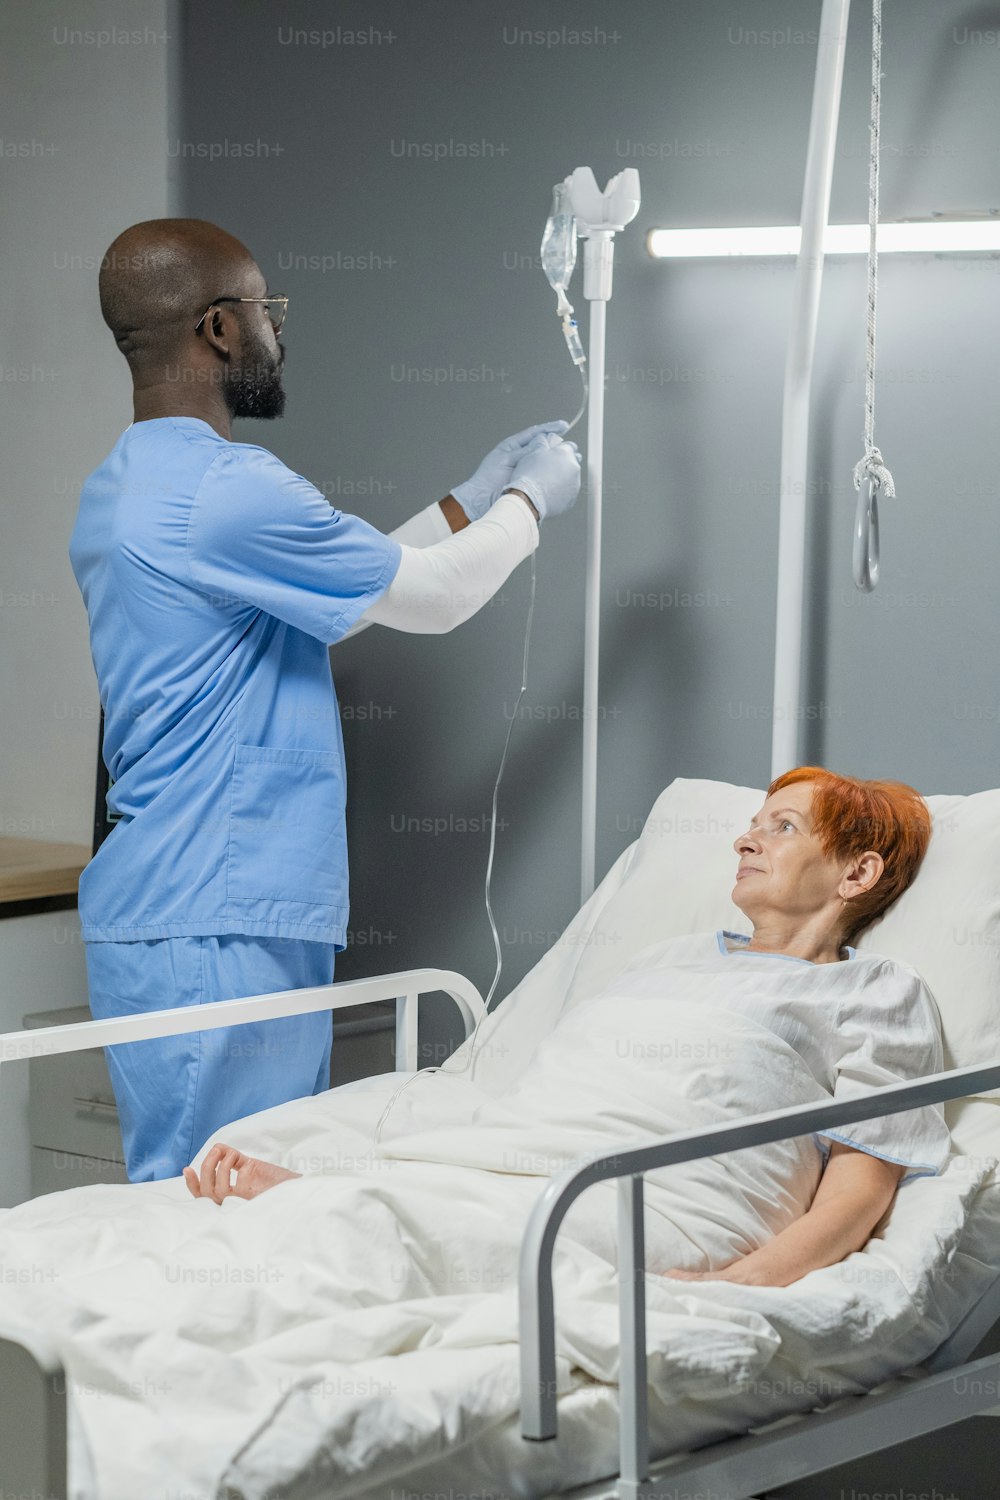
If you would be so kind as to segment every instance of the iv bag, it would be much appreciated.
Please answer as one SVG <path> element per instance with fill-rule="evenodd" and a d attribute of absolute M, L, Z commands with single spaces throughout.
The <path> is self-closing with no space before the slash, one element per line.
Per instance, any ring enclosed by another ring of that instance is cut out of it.
<path fill-rule="evenodd" d="M 557 293 L 563 293 L 568 285 L 576 263 L 576 222 L 570 206 L 568 186 L 565 181 L 554 186 L 551 212 L 544 231 L 541 247 L 542 267 L 551 286 Z"/>

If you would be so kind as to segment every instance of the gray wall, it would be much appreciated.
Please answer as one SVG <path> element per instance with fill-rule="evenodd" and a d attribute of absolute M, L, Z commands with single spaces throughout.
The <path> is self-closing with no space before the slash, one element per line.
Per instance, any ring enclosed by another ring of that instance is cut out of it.
<path fill-rule="evenodd" d="M 659 789 L 678 774 L 762 784 L 768 779 L 781 391 L 791 266 L 653 263 L 643 245 L 652 225 L 796 222 L 799 211 L 820 4 L 791 1 L 497 5 L 466 1 L 247 7 L 223 0 L 184 7 L 181 146 L 175 145 L 184 211 L 222 223 L 250 246 L 273 285 L 292 296 L 286 329 L 288 408 L 282 423 L 242 425 L 243 440 L 262 442 L 349 508 L 386 530 L 466 476 L 491 443 L 523 424 L 576 410 L 579 389 L 536 255 L 553 182 L 585 162 L 603 180 L 628 164 L 640 168 L 644 205 L 619 244 L 609 323 L 598 863 L 601 873 L 635 834 Z M 925 792 L 968 792 L 997 783 L 994 648 L 998 260 L 919 260 L 882 262 L 877 433 L 900 497 L 883 505 L 883 580 L 871 598 L 855 593 L 850 574 L 854 463 L 862 451 L 865 272 L 859 260 L 827 266 L 814 388 L 812 582 L 806 755 L 852 773 L 906 778 Z M 341 975 L 419 962 L 454 964 L 485 986 L 493 966 L 481 896 L 486 834 L 398 832 L 405 818 L 483 819 L 518 681 L 529 572 L 524 566 L 490 607 L 446 639 L 416 639 L 374 630 L 334 651 L 350 770 L 354 948 L 339 962 Z M 494 898 L 508 965 L 501 990 L 528 969 L 577 906 L 584 506 L 543 528 L 527 716 L 516 728 L 502 800 Z M 1000 21 L 1000 7 L 914 0 L 886 8 L 882 199 L 885 218 L 996 205 L 998 51 L 969 32 Z M 851 22 L 831 218 L 866 218 L 870 10 L 859 4 Z M 251 158 L 210 161 L 230 141 L 251 144 Z M 566 28 L 596 28 L 596 42 L 573 43 Z M 523 36 L 551 27 L 561 38 L 551 46 Z M 226 71 L 238 38 L 241 67 Z"/>

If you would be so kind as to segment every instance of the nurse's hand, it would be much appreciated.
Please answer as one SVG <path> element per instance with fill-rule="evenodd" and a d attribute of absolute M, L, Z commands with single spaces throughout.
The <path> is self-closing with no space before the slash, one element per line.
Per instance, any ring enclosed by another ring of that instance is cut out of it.
<path fill-rule="evenodd" d="M 219 1205 L 228 1196 L 251 1199 L 281 1182 L 302 1175 L 246 1155 L 221 1143 L 217 1143 L 205 1154 L 199 1174 L 191 1165 L 183 1169 L 184 1179 L 193 1197 L 207 1197 Z"/>
<path fill-rule="evenodd" d="M 527 496 L 534 506 L 540 520 L 566 511 L 574 504 L 581 486 L 581 462 L 579 450 L 573 442 L 564 440 L 553 434 L 540 434 L 534 439 L 512 474 L 509 487 Z"/>
<path fill-rule="evenodd" d="M 487 455 L 471 478 L 453 489 L 451 494 L 471 521 L 479 519 L 509 485 L 514 469 L 531 446 L 535 438 L 541 434 L 560 434 L 566 431 L 568 423 L 562 419 L 534 425 L 506 438 Z"/>

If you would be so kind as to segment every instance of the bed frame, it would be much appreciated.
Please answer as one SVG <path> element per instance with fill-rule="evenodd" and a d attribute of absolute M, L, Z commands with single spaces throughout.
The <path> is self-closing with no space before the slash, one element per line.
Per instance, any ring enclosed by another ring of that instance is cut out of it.
<path fill-rule="evenodd" d="M 552 1261 L 558 1227 L 574 1200 L 596 1182 L 618 1181 L 618 1266 L 633 1269 L 619 1278 L 620 1408 L 619 1474 L 613 1490 L 604 1484 L 566 1491 L 575 1498 L 613 1496 L 620 1500 L 751 1500 L 757 1491 L 774 1488 L 960 1421 L 997 1406 L 1000 1352 L 968 1360 L 1000 1318 L 1000 1269 L 984 1295 L 913 1377 L 886 1383 L 877 1394 L 843 1398 L 823 1412 L 804 1414 L 770 1432 L 723 1440 L 694 1453 L 651 1463 L 649 1457 L 646 1354 L 643 1188 L 644 1172 L 720 1153 L 765 1144 L 991 1090 L 1000 1082 L 1000 1063 L 954 1070 L 870 1091 L 844 1102 L 789 1107 L 612 1155 L 601 1155 L 550 1180 L 532 1211 L 521 1243 L 520 1276 L 521 1431 L 526 1441 L 549 1441 L 557 1435 L 556 1372 Z"/>
<path fill-rule="evenodd" d="M 976 1415 L 997 1405 L 1000 1354 L 968 1359 L 1000 1318 L 1000 1271 L 982 1298 L 916 1375 L 880 1386 L 878 1394 L 844 1398 L 823 1411 L 806 1413 L 758 1434 L 728 1439 L 653 1464 L 649 1460 L 646 1367 L 643 1214 L 643 1174 L 653 1169 L 1000 1088 L 1000 1061 L 876 1090 L 840 1103 L 791 1107 L 589 1161 L 549 1180 L 529 1218 L 522 1243 L 520 1273 L 522 1436 L 529 1443 L 553 1440 L 557 1432 L 555 1338 L 552 1257 L 559 1226 L 574 1200 L 596 1182 L 618 1180 L 618 1263 L 633 1270 L 620 1278 L 619 1310 L 621 1350 L 619 1473 L 605 1481 L 560 1492 L 560 1500 L 700 1500 L 741 1500 Z M 203 1005 L 193 1028 L 190 1007 L 0 1035 L 0 1063 L 395 999 L 396 1053 L 398 1071 L 416 1071 L 419 995 L 443 991 L 458 1005 L 467 1037 L 486 1007 L 474 985 L 454 971 L 419 969 L 379 977 Z M 69 1500 L 68 1434 L 74 1415 L 56 1348 L 42 1336 L 0 1329 L 0 1494 L 40 1500 Z"/>

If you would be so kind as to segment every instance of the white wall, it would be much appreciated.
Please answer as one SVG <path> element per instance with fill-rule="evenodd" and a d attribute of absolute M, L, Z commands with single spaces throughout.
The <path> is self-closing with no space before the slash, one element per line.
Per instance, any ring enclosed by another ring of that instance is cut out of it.
<path fill-rule="evenodd" d="M 0 425 L 4 460 L 0 472 L 0 765 L 0 834 L 91 842 L 100 699 L 89 653 L 86 615 L 66 554 L 82 480 L 100 462 L 132 417 L 128 370 L 100 316 L 97 283 L 100 260 L 114 236 L 132 222 L 167 215 L 168 54 L 173 42 L 170 0 L 134 0 L 127 5 L 101 0 L 38 0 L 30 6 L 7 7 L 0 29 L 5 68 L 0 174 L 3 336 L 0 342 Z"/>
<path fill-rule="evenodd" d="M 168 53 L 174 44 L 171 0 L 135 0 L 126 6 L 98 0 L 38 1 L 30 6 L 8 7 L 0 24 L 0 47 L 5 65 L 0 164 L 0 301 L 3 311 L 0 345 L 0 704 L 0 835 L 91 843 L 100 701 L 89 652 L 86 614 L 66 555 L 82 480 L 98 464 L 132 417 L 128 371 L 99 315 L 97 279 L 100 260 L 112 239 L 130 223 L 171 213 L 167 171 Z M 0 1031 L 19 1029 L 24 1013 L 87 1001 L 84 955 L 75 911 L 0 920 Z M 27 1066 L 5 1065 L 0 1078 L 0 1207 L 28 1196 Z"/>

